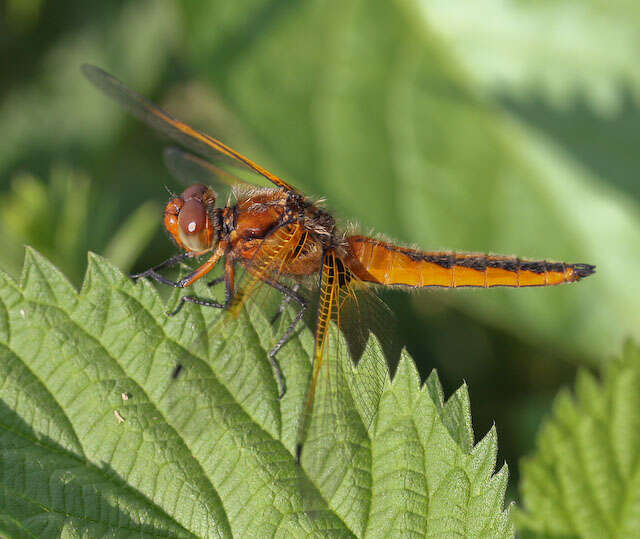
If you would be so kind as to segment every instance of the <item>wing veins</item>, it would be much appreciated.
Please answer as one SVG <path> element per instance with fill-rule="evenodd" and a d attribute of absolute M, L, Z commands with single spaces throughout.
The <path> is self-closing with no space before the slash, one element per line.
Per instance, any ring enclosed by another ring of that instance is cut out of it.
<path fill-rule="evenodd" d="M 262 176 L 277 186 L 291 192 L 297 192 L 294 187 L 215 138 L 196 129 L 175 118 L 136 92 L 132 90 L 119 80 L 96 66 L 85 64 L 81 69 L 88 80 L 109 97 L 118 102 L 126 108 L 135 116 L 151 127 L 165 134 L 199 154 L 215 159 L 221 154 L 229 158 L 235 163 L 255 172 Z"/>

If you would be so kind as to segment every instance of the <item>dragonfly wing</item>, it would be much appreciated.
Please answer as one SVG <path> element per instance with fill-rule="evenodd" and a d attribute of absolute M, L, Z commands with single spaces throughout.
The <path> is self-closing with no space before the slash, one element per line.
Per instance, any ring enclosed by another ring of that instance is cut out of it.
<path fill-rule="evenodd" d="M 195 183 L 198 183 L 211 186 L 218 194 L 220 198 L 225 199 L 235 186 L 240 186 L 251 187 L 251 184 L 240 179 L 226 170 L 222 169 L 203 159 L 193 154 L 176 147 L 167 147 L 163 153 L 163 157 L 165 164 L 172 175 L 175 178 L 187 187 Z"/>
<path fill-rule="evenodd" d="M 250 260 L 245 263 L 244 278 L 240 279 L 238 289 L 235 295 L 231 310 L 235 312 L 242 307 L 246 300 L 254 294 L 258 286 L 269 281 L 276 282 L 280 277 L 284 268 L 293 254 L 304 232 L 299 224 L 292 223 L 278 228 L 262 241 L 260 246 Z"/>
<path fill-rule="evenodd" d="M 358 527 L 367 521 L 372 482 L 372 439 L 377 408 L 385 387 L 389 382 L 389 370 L 382 350 L 374 343 L 370 342 L 359 364 L 355 366 L 351 357 L 349 344 L 342 331 L 349 317 L 352 326 L 359 327 L 357 317 L 364 307 L 361 301 L 368 294 L 359 294 L 360 282 L 331 250 L 324 254 L 316 326 L 314 359 L 305 412 L 299 428 L 299 457 L 303 468 L 326 500 L 357 535 L 364 534 Z"/>
<path fill-rule="evenodd" d="M 107 95 L 125 107 L 135 116 L 153 128 L 163 133 L 177 142 L 197 153 L 213 160 L 224 158 L 236 166 L 244 168 L 262 176 L 277 186 L 289 191 L 296 192 L 295 188 L 218 140 L 174 118 L 166 112 L 126 86 L 119 80 L 96 66 L 86 64 L 81 67 L 84 74 L 88 80 Z"/>

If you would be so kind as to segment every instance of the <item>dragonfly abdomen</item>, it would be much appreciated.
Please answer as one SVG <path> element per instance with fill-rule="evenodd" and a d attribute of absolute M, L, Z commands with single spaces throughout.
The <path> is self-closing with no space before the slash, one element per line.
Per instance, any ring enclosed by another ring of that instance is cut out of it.
<path fill-rule="evenodd" d="M 526 260 L 515 257 L 492 255 L 477 253 L 457 253 L 450 251 L 427 252 L 397 246 L 393 244 L 362 236 L 353 236 L 348 239 L 353 254 L 360 263 L 361 268 L 352 268 L 358 277 L 365 281 L 386 285 L 402 285 L 414 287 L 479 287 L 486 288 L 498 286 L 515 287 L 547 286 L 576 281 L 593 273 L 594 266 L 583 264 L 571 264 L 543 261 Z"/>

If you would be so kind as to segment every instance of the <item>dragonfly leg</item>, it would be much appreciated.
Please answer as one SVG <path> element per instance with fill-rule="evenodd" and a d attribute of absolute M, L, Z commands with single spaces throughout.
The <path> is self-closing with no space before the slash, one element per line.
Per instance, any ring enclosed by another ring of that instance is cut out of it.
<path fill-rule="evenodd" d="M 299 286 L 295 285 L 293 289 L 275 281 L 269 279 L 265 279 L 266 283 L 283 294 L 284 296 L 279 312 L 274 319 L 274 321 L 279 317 L 284 309 L 284 305 L 290 301 L 295 301 L 300 307 L 300 309 L 291 322 L 278 342 L 269 353 L 268 357 L 276 376 L 279 387 L 279 398 L 283 397 L 286 391 L 285 380 L 278 362 L 275 356 L 279 351 L 290 339 L 297 326 L 302 320 L 307 307 L 307 301 L 302 297 L 297 294 Z"/>
<path fill-rule="evenodd" d="M 286 391 L 285 381 L 278 362 L 275 356 L 280 349 L 289 341 L 297 325 L 299 324 L 303 317 L 307 307 L 306 302 L 303 302 L 300 309 L 279 341 L 269 353 L 268 357 L 277 376 L 280 388 L 279 393 L 279 398 L 283 397 Z"/>
<path fill-rule="evenodd" d="M 177 307 L 172 311 L 167 313 L 168 316 L 173 316 L 177 314 L 181 309 L 185 303 L 192 303 L 203 306 L 224 309 L 226 308 L 225 304 L 213 300 L 209 300 L 195 296 L 182 296 L 179 301 Z"/>
<path fill-rule="evenodd" d="M 180 299 L 180 302 L 176 308 L 168 314 L 172 316 L 178 313 L 182 307 L 184 302 L 188 302 L 204 306 L 225 309 L 229 307 L 230 303 L 229 295 L 228 292 L 224 304 L 215 301 L 203 299 L 196 296 L 185 296 Z M 222 275 L 207 283 L 208 288 L 214 286 L 226 280 L 226 275 Z M 175 286 L 179 286 L 178 282 Z"/>
<path fill-rule="evenodd" d="M 218 284 L 224 281 L 226 277 L 225 274 L 214 279 L 207 283 L 207 286 L 210 287 L 216 286 Z"/>
<path fill-rule="evenodd" d="M 292 300 L 291 295 L 284 294 L 283 298 L 278 310 L 272 318 L 270 322 L 273 325 L 277 321 L 284 311 L 288 303 Z M 289 290 L 295 294 L 298 292 L 300 285 L 297 283 Z"/>
<path fill-rule="evenodd" d="M 130 275 L 130 278 L 136 280 L 139 278 L 147 277 L 164 284 L 175 287 L 180 287 L 179 282 L 173 281 L 156 272 L 165 268 L 173 266 L 184 260 L 193 256 L 192 252 L 185 252 L 174 256 L 155 266 L 140 273 Z"/>
<path fill-rule="evenodd" d="M 234 271 L 232 261 L 228 260 L 225 264 L 225 271 L 224 275 L 211 281 L 207 286 L 212 286 L 224 280 L 226 285 L 225 290 L 225 302 L 223 303 L 213 300 L 201 298 L 197 296 L 182 296 L 178 304 L 175 309 L 167 314 L 172 317 L 179 312 L 185 303 L 193 303 L 198 305 L 226 310 L 230 307 L 234 296 Z M 199 274 L 203 273 L 202 266 L 186 276 L 177 283 L 177 286 L 182 287 L 189 286 Z"/>
<path fill-rule="evenodd" d="M 225 309 L 229 307 L 230 301 L 227 293 L 227 295 L 224 304 L 214 301 L 203 299 L 196 296 L 185 296 L 181 298 L 178 306 L 168 315 L 173 316 L 181 309 L 184 302 L 188 302 L 211 307 Z M 222 275 L 207 283 L 208 288 L 216 285 L 226 280 L 226 275 Z"/>
<path fill-rule="evenodd" d="M 225 270 L 224 275 L 210 281 L 207 285 L 212 287 L 224 280 L 225 284 L 225 303 L 223 304 L 214 301 L 204 300 L 195 296 L 186 296 L 181 298 L 179 303 L 175 310 L 168 314 L 171 316 L 175 315 L 182 307 L 185 302 L 189 302 L 216 308 L 227 309 L 231 306 L 234 296 L 234 286 L 235 266 L 233 261 L 230 257 L 225 260 Z M 174 370 L 171 378 L 176 379 L 184 367 L 179 363 Z M 183 281 L 190 278 L 188 275 Z"/>

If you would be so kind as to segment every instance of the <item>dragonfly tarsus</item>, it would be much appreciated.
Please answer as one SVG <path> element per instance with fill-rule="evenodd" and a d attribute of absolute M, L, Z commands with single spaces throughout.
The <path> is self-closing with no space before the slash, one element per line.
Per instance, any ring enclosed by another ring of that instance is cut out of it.
<path fill-rule="evenodd" d="M 184 303 L 191 303 L 207 307 L 222 309 L 226 309 L 229 307 L 230 303 L 225 302 L 224 304 L 213 300 L 204 299 L 197 296 L 182 296 L 179 301 L 178 305 L 174 310 L 167 313 L 168 316 L 175 316 L 183 307 Z"/>
<path fill-rule="evenodd" d="M 218 284 L 219 284 L 225 280 L 225 275 L 222 275 L 208 282 L 207 285 L 208 287 L 212 287 L 217 285 Z"/>
<path fill-rule="evenodd" d="M 177 287 L 178 284 L 157 273 L 158 270 L 173 266 L 186 259 L 193 257 L 193 253 L 189 252 L 185 252 L 176 255 L 155 266 L 137 274 L 131 274 L 129 278 L 136 280 L 144 277 L 148 277 L 159 282 Z"/>

